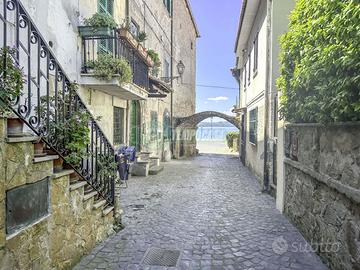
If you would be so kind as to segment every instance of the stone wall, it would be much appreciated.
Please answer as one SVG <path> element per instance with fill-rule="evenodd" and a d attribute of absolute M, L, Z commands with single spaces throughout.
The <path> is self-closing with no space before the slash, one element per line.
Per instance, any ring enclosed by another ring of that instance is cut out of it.
<path fill-rule="evenodd" d="M 53 161 L 49 160 L 35 163 L 34 159 L 32 142 L 7 143 L 6 138 L 6 127 L 4 119 L 0 119 L 0 176 L 0 222 L 0 269 L 35 269 L 70 269 L 81 257 L 92 249 L 96 244 L 104 239 L 113 232 L 113 217 L 112 212 L 104 214 L 102 208 L 94 209 L 94 197 L 84 201 L 84 186 L 70 190 L 69 174 L 73 171 L 65 171 L 55 174 L 53 172 Z M 11 189 L 40 181 L 48 177 L 50 181 L 50 197 L 49 214 L 18 230 L 10 235 L 6 233 L 6 192 Z"/>
<path fill-rule="evenodd" d="M 360 123 L 351 123 L 347 124 L 336 124 L 328 126 L 314 125 L 287 125 L 285 140 L 285 213 L 317 250 L 320 255 L 329 265 L 331 269 L 360 269 L 360 143 L 359 139 L 360 133 Z M 324 248 L 325 246 L 334 248 L 329 250 Z"/>

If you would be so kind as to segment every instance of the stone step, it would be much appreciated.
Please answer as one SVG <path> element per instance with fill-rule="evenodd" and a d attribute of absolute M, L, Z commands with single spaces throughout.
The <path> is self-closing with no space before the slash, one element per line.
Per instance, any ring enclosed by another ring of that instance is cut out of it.
<path fill-rule="evenodd" d="M 86 201 L 96 196 L 97 195 L 97 191 L 91 191 L 93 192 L 86 193 L 83 198 L 83 201 Z"/>
<path fill-rule="evenodd" d="M 136 176 L 148 176 L 149 172 L 150 165 L 149 161 L 139 161 L 137 162 L 132 164 L 130 168 L 130 171 L 131 175 Z"/>
<path fill-rule="evenodd" d="M 93 210 L 94 208 L 95 210 L 100 208 L 106 204 L 106 200 L 102 199 L 101 199 L 97 201 L 96 201 L 93 206 Z"/>
<path fill-rule="evenodd" d="M 9 143 L 16 143 L 31 142 L 35 142 L 39 140 L 39 138 L 40 137 L 31 135 L 25 134 L 22 136 L 8 136 L 6 140 Z"/>
<path fill-rule="evenodd" d="M 103 217 L 107 215 L 113 211 L 114 209 L 114 207 L 112 206 L 107 206 L 109 207 L 105 207 L 102 212 L 102 215 Z"/>
<path fill-rule="evenodd" d="M 70 191 L 73 191 L 78 189 L 86 185 L 88 183 L 85 181 L 79 181 L 75 182 L 71 184 L 70 185 Z"/>
<path fill-rule="evenodd" d="M 150 167 L 149 172 L 150 175 L 156 175 L 160 173 L 160 172 L 164 170 L 164 166 L 160 165 L 161 166 L 154 166 Z"/>
<path fill-rule="evenodd" d="M 33 163 L 37 163 L 51 161 L 58 159 L 60 157 L 57 155 L 48 155 L 40 157 L 34 157 L 33 162 Z"/>
<path fill-rule="evenodd" d="M 63 177 L 69 175 L 75 171 L 73 170 L 64 170 L 60 171 L 56 173 L 53 174 L 52 178 L 55 179 Z"/>

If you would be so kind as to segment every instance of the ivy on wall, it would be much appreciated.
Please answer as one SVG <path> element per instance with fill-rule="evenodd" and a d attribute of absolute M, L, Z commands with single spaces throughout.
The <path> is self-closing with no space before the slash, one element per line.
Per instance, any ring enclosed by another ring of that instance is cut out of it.
<path fill-rule="evenodd" d="M 276 83 L 282 92 L 281 105 L 281 114 L 288 122 L 321 122 L 360 121 L 360 0 L 298 0 L 294 9 L 290 16 L 289 31 L 281 37 L 281 75 Z"/>

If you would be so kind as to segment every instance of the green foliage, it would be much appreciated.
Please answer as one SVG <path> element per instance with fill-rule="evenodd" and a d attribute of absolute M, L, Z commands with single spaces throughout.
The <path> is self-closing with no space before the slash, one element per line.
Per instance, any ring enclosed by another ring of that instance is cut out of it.
<path fill-rule="evenodd" d="M 154 76 L 158 76 L 159 72 L 160 72 L 160 68 L 161 64 L 160 58 L 158 53 L 151 49 L 147 51 L 147 52 L 150 58 L 153 60 L 154 64 L 152 72 Z"/>
<path fill-rule="evenodd" d="M 9 111 L 6 104 L 2 102 L 7 102 L 12 100 L 16 98 L 20 95 L 22 89 L 25 82 L 24 76 L 23 72 L 21 68 L 15 64 L 13 56 L 15 55 L 16 51 L 15 49 L 11 49 L 6 47 L 0 49 L 0 115 L 6 115 Z"/>
<path fill-rule="evenodd" d="M 132 82 L 132 70 L 129 63 L 125 59 L 121 58 L 114 58 L 112 55 L 104 53 L 105 54 L 100 54 L 96 60 L 90 63 L 89 62 L 89 67 L 94 69 L 94 75 L 100 79 L 109 80 L 113 78 L 114 76 L 118 76 L 118 79 L 120 83 Z"/>
<path fill-rule="evenodd" d="M 233 143 L 234 139 L 239 138 L 239 132 L 228 132 L 226 136 L 226 139 L 227 145 L 230 149 L 231 148 L 233 147 Z"/>
<path fill-rule="evenodd" d="M 64 143 L 64 146 L 67 151 L 65 159 L 66 162 L 74 166 L 79 166 L 82 159 L 88 158 L 87 146 L 90 142 L 90 128 L 89 130 L 90 115 L 85 112 L 79 111 L 77 112 L 73 112 L 71 116 L 63 122 L 57 125 L 57 133 Z"/>
<path fill-rule="evenodd" d="M 160 58 L 158 53 L 151 49 L 150 48 L 147 52 L 149 56 L 154 62 L 155 63 L 160 63 Z"/>
<path fill-rule="evenodd" d="M 110 155 L 103 155 L 103 154 L 98 156 L 97 162 L 99 170 L 99 176 L 106 178 L 116 178 L 117 176 L 117 164 L 114 160 L 114 156 Z"/>
<path fill-rule="evenodd" d="M 143 31 L 142 31 L 138 33 L 137 37 L 137 41 L 141 43 L 142 42 L 144 42 L 147 38 L 147 34 Z"/>
<path fill-rule="evenodd" d="M 86 26 L 99 27 L 108 27 L 114 29 L 112 28 L 117 28 L 117 24 L 112 16 L 111 16 L 107 14 L 99 13 L 95 13 L 92 17 L 84 20 L 84 22 Z"/>
<path fill-rule="evenodd" d="M 281 114 L 287 121 L 296 122 L 321 122 L 360 121 L 360 4 L 359 0 L 298 0 L 295 8 L 290 17 L 289 31 L 281 37 L 281 75 L 276 84 L 282 90 L 281 104 Z"/>

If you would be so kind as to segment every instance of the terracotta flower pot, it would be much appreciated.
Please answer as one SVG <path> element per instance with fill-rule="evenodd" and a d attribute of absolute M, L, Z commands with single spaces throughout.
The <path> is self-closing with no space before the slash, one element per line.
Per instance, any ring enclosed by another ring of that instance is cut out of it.
<path fill-rule="evenodd" d="M 8 118 L 7 121 L 7 134 L 11 136 L 12 135 L 18 135 L 23 133 L 23 128 L 24 124 L 22 120 L 19 118 Z"/>
<path fill-rule="evenodd" d="M 70 174 L 70 182 L 75 182 L 79 180 L 80 178 L 79 174 L 75 172 L 74 172 Z"/>
<path fill-rule="evenodd" d="M 45 143 L 42 141 L 38 141 L 40 142 L 34 143 L 34 155 L 37 156 L 42 156 L 47 154 L 44 151 L 44 149 Z"/>
<path fill-rule="evenodd" d="M 64 162 L 62 158 L 59 158 L 53 161 L 53 171 L 55 172 L 59 172 L 63 170 L 63 164 Z"/>

